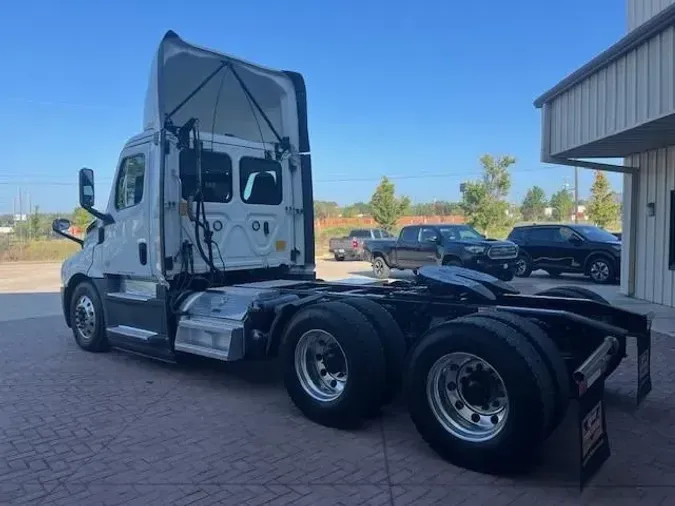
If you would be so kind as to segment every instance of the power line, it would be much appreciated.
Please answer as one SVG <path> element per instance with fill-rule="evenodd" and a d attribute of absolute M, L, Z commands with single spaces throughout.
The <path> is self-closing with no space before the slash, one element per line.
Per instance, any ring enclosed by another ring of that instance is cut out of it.
<path fill-rule="evenodd" d="M 479 176 L 484 173 L 481 171 L 471 171 L 473 172 L 453 173 L 423 173 L 411 175 L 395 175 L 385 176 L 389 179 L 394 180 L 427 179 L 450 179 L 463 178 L 471 176 Z M 25 178 L 13 180 L 0 180 L 0 185 L 15 185 L 19 184 L 27 186 L 29 185 L 40 186 L 68 186 L 75 187 L 79 184 L 75 181 L 26 181 Z M 375 181 L 379 181 L 382 176 L 370 176 L 359 178 L 349 178 L 319 179 L 313 181 L 316 183 L 358 182 Z M 525 173 L 558 169 L 558 167 L 543 167 L 510 171 L 511 174 Z M 97 183 L 112 183 L 112 179 L 98 180 Z"/>

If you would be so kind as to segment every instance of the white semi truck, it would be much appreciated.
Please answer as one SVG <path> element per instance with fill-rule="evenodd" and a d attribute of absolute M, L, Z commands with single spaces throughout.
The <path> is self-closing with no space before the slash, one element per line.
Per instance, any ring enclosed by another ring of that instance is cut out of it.
<path fill-rule="evenodd" d="M 561 287 L 533 296 L 522 295 L 510 285 L 488 275 L 455 267 L 423 266 L 411 282 L 320 281 L 315 276 L 312 177 L 305 83 L 297 72 L 273 70 L 185 42 L 174 31 L 165 34 L 152 64 L 142 132 L 128 140 L 120 154 L 107 207 L 95 208 L 93 170 L 79 170 L 80 205 L 95 217 L 82 240 L 67 234 L 68 220 L 54 220 L 53 230 L 81 243 L 82 249 L 62 264 L 62 295 L 65 320 L 80 347 L 93 353 L 117 348 L 168 362 L 190 354 L 223 361 L 249 361 L 278 355 L 284 369 L 285 386 L 293 403 L 311 420 L 331 427 L 352 428 L 402 394 L 419 433 L 437 453 L 452 463 L 482 472 L 499 473 L 528 468 L 534 451 L 564 419 L 571 398 L 579 403 L 580 457 L 582 484 L 588 480 L 609 455 L 602 400 L 604 381 L 625 357 L 627 338 L 636 338 L 639 356 L 638 403 L 650 390 L 650 317 L 615 308 L 594 293 L 577 287 Z"/>

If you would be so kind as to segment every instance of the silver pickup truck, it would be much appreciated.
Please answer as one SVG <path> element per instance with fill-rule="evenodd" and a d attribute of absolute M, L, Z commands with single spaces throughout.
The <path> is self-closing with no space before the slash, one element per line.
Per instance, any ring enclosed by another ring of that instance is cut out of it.
<path fill-rule="evenodd" d="M 334 256 L 336 261 L 344 261 L 345 259 L 358 260 L 363 260 L 364 246 L 365 241 L 382 240 L 386 240 L 395 237 L 383 229 L 371 228 L 365 228 L 363 229 L 354 229 L 350 231 L 349 235 L 339 238 L 331 238 L 329 241 L 329 250 Z"/>

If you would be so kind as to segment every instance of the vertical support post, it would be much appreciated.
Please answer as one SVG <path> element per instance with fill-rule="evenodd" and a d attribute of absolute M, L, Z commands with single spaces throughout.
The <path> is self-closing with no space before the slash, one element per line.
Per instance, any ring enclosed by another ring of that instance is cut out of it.
<path fill-rule="evenodd" d="M 579 200 L 578 195 L 578 184 L 579 186 L 578 177 L 578 168 L 576 165 L 574 168 L 574 220 L 575 224 L 578 223 L 578 204 Z"/>

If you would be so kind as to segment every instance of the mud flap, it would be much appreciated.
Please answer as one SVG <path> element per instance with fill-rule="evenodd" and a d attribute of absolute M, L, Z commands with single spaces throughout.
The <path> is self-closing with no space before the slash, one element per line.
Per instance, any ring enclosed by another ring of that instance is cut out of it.
<path fill-rule="evenodd" d="M 651 333 L 647 332 L 646 334 L 638 337 L 637 340 L 637 347 L 638 357 L 637 359 L 638 367 L 637 405 L 639 405 L 652 390 L 651 369 Z"/>
<path fill-rule="evenodd" d="M 601 468 L 603 464 L 611 455 L 607 431 L 604 399 L 605 371 L 608 357 L 618 351 L 618 341 L 609 336 L 575 372 L 573 376 L 578 388 L 578 422 L 579 444 L 579 485 L 581 491 Z"/>
<path fill-rule="evenodd" d="M 604 399 L 604 374 L 599 374 L 591 384 L 586 383 L 580 386 L 578 402 L 579 406 L 578 418 L 580 463 L 579 468 L 579 485 L 581 491 L 599 470 L 611 454 L 607 432 Z"/>

